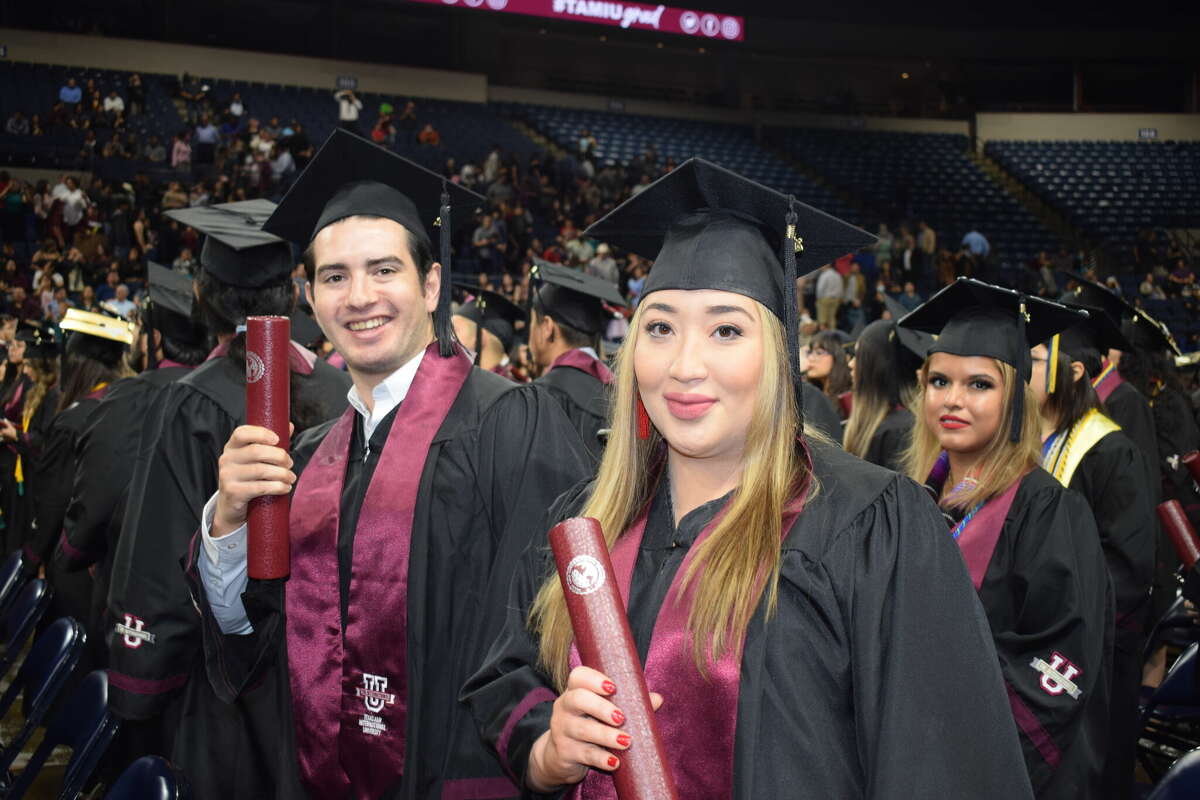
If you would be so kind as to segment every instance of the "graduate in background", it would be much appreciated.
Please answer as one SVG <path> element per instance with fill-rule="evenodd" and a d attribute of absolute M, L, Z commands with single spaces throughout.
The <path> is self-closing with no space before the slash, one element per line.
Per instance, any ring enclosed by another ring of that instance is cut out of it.
<path fill-rule="evenodd" d="M 594 516 L 606 533 L 649 687 L 655 693 L 665 752 L 682 798 L 1019 798 L 1031 796 L 989 634 L 961 559 L 933 503 L 915 483 L 803 435 L 795 296 L 791 294 L 798 245 L 819 264 L 871 243 L 872 236 L 708 162 L 692 158 L 596 223 L 588 232 L 655 262 L 615 367 L 612 431 L 596 478 L 564 495 L 546 517 L 545 530 L 567 516 Z M 546 541 L 529 550 L 513 582 L 505 629 L 464 694 L 482 732 L 529 796 L 582 786 L 583 796 L 612 790 L 607 776 L 630 745 L 608 676 L 578 665 L 564 597 Z M 937 730 L 936 747 L 913 733 Z"/>
<path fill-rule="evenodd" d="M 847 451 L 872 463 L 897 471 L 903 471 L 902 456 L 909 446 L 914 418 L 909 406 L 917 389 L 917 374 L 932 343 L 932 336 L 896 326 L 896 321 L 903 315 L 903 307 L 890 298 L 885 300 L 896 307 L 891 320 L 876 320 L 864 328 L 857 341 L 850 365 L 853 381 L 853 401 L 844 434 L 844 446 Z"/>
<path fill-rule="evenodd" d="M 516 328 L 525 324 L 526 312 L 498 292 L 458 283 L 457 288 L 471 298 L 455 311 L 452 322 L 456 338 L 473 352 L 475 365 L 499 375 L 509 380 L 515 380 L 509 356 L 516 338 Z"/>
<path fill-rule="evenodd" d="M 105 314 L 68 309 L 60 325 L 67 335 L 58 412 L 47 435 L 39 469 L 45 498 L 39 510 L 37 534 L 30 544 L 30 551 L 39 564 L 47 564 L 47 576 L 55 591 L 50 612 L 52 618 L 71 616 L 86 627 L 92 616 L 93 580 L 88 573 L 67 570 L 50 559 L 62 536 L 64 518 L 70 501 L 78 464 L 79 447 L 91 414 L 100 404 L 114 383 L 133 374 L 126 359 L 135 335 L 135 327 L 123 319 Z M 84 674 L 103 663 L 103 637 L 90 637 L 80 673 Z M 92 482 L 103 483 L 110 477 L 103 473 L 90 476 Z"/>
<path fill-rule="evenodd" d="M 4 477 L 3 502 L 6 552 L 21 549 L 27 574 L 36 574 L 42 563 L 34 545 L 37 515 L 46 495 L 39 471 L 46 440 L 58 409 L 60 366 L 60 343 L 52 330 L 26 323 L 19 327 L 16 336 L 16 347 L 23 350 L 20 368 L 21 376 L 0 420 L 0 441 L 13 456 L 4 463 L 10 469 Z"/>
<path fill-rule="evenodd" d="M 361 138 L 340 131 L 330 137 L 267 222 L 267 229 L 305 246 L 309 304 L 328 339 L 344 357 L 354 382 L 345 414 L 298 437 L 290 451 L 266 429 L 242 425 L 230 435 L 220 465 L 220 490 L 203 506 L 201 538 L 193 550 L 189 574 L 202 615 L 209 678 L 222 702 L 255 706 L 251 740 L 196 739 L 193 761 L 212 773 L 234 762 L 243 766 L 223 776 L 224 798 L 512 798 L 519 792 L 481 740 L 457 695 L 504 619 L 508 582 L 540 519 L 555 497 L 586 474 L 585 453 L 560 408 L 542 392 L 474 367 L 452 335 L 447 262 L 452 218 L 467 219 L 483 199 Z M 292 493 L 290 522 L 291 576 L 285 581 L 248 580 L 245 518 L 251 498 Z M 427 226 L 441 218 L 442 250 L 436 261 Z"/>
<path fill-rule="evenodd" d="M 599 431 L 606 428 L 608 416 L 608 388 L 612 381 L 612 372 L 599 356 L 600 340 L 613 314 L 603 306 L 624 307 L 626 303 L 615 286 L 576 270 L 569 269 L 538 259 L 532 268 L 533 288 L 531 299 L 529 349 L 540 374 L 536 382 L 560 403 L 597 464 L 604 450 Z"/>
<path fill-rule="evenodd" d="M 150 721 L 161 717 L 161 733 L 154 752 L 168 757 L 185 769 L 198 796 L 221 797 L 222 782 L 239 773 L 237 765 L 216 770 L 202 754 L 207 745 L 244 743 L 246 758 L 255 752 L 246 709 L 225 706 L 212 694 L 202 658 L 200 620 L 180 566 L 199 524 L 199 511 L 218 486 L 217 460 L 229 435 L 245 418 L 245 335 L 237 329 L 251 315 L 288 315 L 295 307 L 294 258 L 289 244 L 262 231 L 261 224 L 276 206 L 268 201 L 259 200 L 169 211 L 167 215 L 205 235 L 195 287 L 200 314 L 217 344 L 201 367 L 159 389 L 146 413 L 112 571 L 108 601 L 109 707 L 124 720 Z M 291 421 L 298 432 L 320 423 L 344 409 L 349 378 L 294 342 L 290 343 Z"/>
<path fill-rule="evenodd" d="M 1137 736 L 1140 730 L 1138 695 L 1142 680 L 1142 660 L 1151 601 L 1157 530 L 1152 488 L 1147 485 L 1143 453 L 1102 411 L 1085 366 L 1073 353 L 1131 349 L 1129 345 L 1101 308 L 1090 307 L 1088 319 L 1032 349 L 1032 387 L 1042 411 L 1042 466 L 1064 485 L 1082 494 L 1092 509 L 1114 589 L 1116 621 L 1110 706 L 1110 743 L 1106 761 L 1105 797 L 1123 800 L 1132 793 Z"/>
<path fill-rule="evenodd" d="M 1081 496 L 1066 489 L 1041 467 L 1041 419 L 1036 396 L 1028 383 L 1032 372 L 1030 348 L 1084 320 L 1083 312 L 962 277 L 901 320 L 899 325 L 938 336 L 922 371 L 918 416 L 906 462 L 909 477 L 927 482 L 955 524 L 950 536 L 959 544 L 988 619 L 1033 788 L 1039 798 L 1099 797 L 1107 751 L 1113 628 L 1112 589 L 1093 514 Z"/>

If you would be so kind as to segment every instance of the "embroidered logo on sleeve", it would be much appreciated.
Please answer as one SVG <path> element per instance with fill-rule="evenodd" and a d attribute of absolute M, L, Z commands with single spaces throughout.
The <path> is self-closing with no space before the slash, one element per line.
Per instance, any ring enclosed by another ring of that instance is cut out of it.
<path fill-rule="evenodd" d="M 144 629 L 144 620 L 130 614 L 124 614 L 124 622 L 115 624 L 115 632 L 122 637 L 123 644 L 130 649 L 138 649 L 143 643 L 155 644 L 155 635 Z"/>
<path fill-rule="evenodd" d="M 1081 670 L 1058 652 L 1053 652 L 1049 663 L 1038 657 L 1033 658 L 1029 666 L 1041 674 L 1040 686 L 1048 694 L 1055 696 L 1065 693 L 1077 701 L 1081 695 L 1081 690 L 1073 680 L 1081 674 Z"/>
<path fill-rule="evenodd" d="M 383 734 L 388 728 L 379 714 L 384 710 L 385 706 L 394 705 L 396 700 L 395 695 L 386 691 L 388 683 L 388 677 L 364 673 L 362 686 L 356 688 L 356 696 L 362 698 L 367 713 L 363 714 L 359 721 L 360 727 L 365 734 L 376 736 Z"/>

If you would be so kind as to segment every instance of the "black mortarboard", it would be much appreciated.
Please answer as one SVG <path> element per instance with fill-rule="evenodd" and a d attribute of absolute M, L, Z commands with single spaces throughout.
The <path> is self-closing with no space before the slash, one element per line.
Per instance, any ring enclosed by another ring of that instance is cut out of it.
<path fill-rule="evenodd" d="M 1068 270 L 1059 270 L 1063 274 L 1076 283 L 1076 287 L 1067 292 L 1064 301 L 1071 300 L 1072 302 L 1102 309 L 1118 324 L 1125 317 L 1131 316 L 1136 309 L 1107 287 L 1079 273 Z"/>
<path fill-rule="evenodd" d="M 1117 323 L 1104 308 L 1086 303 L 1063 299 L 1063 304 L 1069 308 L 1082 310 L 1088 312 L 1088 318 L 1078 323 L 1060 334 L 1058 346 L 1066 353 L 1077 356 L 1080 351 L 1087 349 L 1096 350 L 1103 356 L 1111 349 L 1126 351 L 1130 349 L 1130 345 Z"/>
<path fill-rule="evenodd" d="M 597 335 L 603 333 L 612 314 L 603 305 L 623 307 L 627 304 L 615 285 L 575 269 L 568 268 L 535 258 L 531 271 L 534 301 L 539 311 L 558 321 L 587 334 Z"/>
<path fill-rule="evenodd" d="M 22 321 L 19 325 L 15 334 L 15 338 L 26 343 L 25 358 L 52 358 L 58 355 L 60 351 L 59 341 L 55 337 L 53 329 L 42 327 L 29 321 Z"/>
<path fill-rule="evenodd" d="M 526 311 L 501 294 L 462 283 L 455 283 L 455 287 L 471 297 L 455 313 L 472 321 L 497 337 L 506 352 L 510 350 L 514 340 L 516 324 L 526 318 Z M 478 359 L 481 349 L 481 341 L 477 340 L 473 347 Z"/>
<path fill-rule="evenodd" d="M 737 293 L 762 303 L 785 324 L 797 403 L 801 403 L 798 345 L 798 315 L 794 290 L 797 255 L 801 253 L 807 272 L 875 242 L 875 237 L 837 218 L 703 159 L 693 158 L 651 184 L 588 228 L 586 234 L 655 261 L 642 291 L 642 299 L 656 291 L 670 289 L 712 289 Z"/>
<path fill-rule="evenodd" d="M 1178 357 L 1182 352 L 1169 329 L 1165 324 L 1155 319 L 1143 310 L 1134 307 L 1132 317 L 1122 325 L 1122 332 L 1134 348 L 1154 352 L 1169 351 Z"/>
<path fill-rule="evenodd" d="M 324 335 L 314 318 L 300 309 L 297 309 L 290 314 L 290 338 L 305 347 L 312 347 L 322 339 Z"/>
<path fill-rule="evenodd" d="M 884 304 L 891 314 L 895 340 L 899 346 L 897 350 L 897 357 L 902 360 L 905 367 L 914 370 L 919 369 L 927 357 L 930 349 L 935 341 L 935 337 L 931 334 L 909 328 L 899 326 L 898 321 L 908 314 L 908 310 L 894 298 L 888 295 L 884 295 Z"/>
<path fill-rule="evenodd" d="M 278 237 L 264 231 L 262 227 L 274 208 L 274 204 L 266 200 L 252 200 L 208 206 L 169 210 L 165 212 L 167 216 L 204 234 L 205 239 L 200 258 L 201 267 L 224 283 L 236 287 L 254 289 L 284 281 L 297 266 L 290 245 Z"/>
<path fill-rule="evenodd" d="M 83 311 L 72 308 L 67 311 L 59 325 L 62 330 L 72 332 L 66 343 L 66 353 L 81 355 L 98 361 L 113 368 L 119 364 L 126 350 L 133 341 L 133 328 L 132 324 L 114 315 Z"/>
<path fill-rule="evenodd" d="M 435 226 L 440 226 L 439 262 L 442 266 L 442 292 L 434 319 L 435 331 L 444 357 L 452 353 L 452 339 L 449 327 L 449 309 L 451 265 L 451 216 L 463 212 L 469 217 L 484 204 L 485 198 L 446 179 L 442 176 L 358 136 L 338 128 L 326 141 L 290 189 L 265 225 L 266 230 L 281 237 L 307 246 L 321 229 L 330 224 L 352 216 L 375 216 L 395 221 L 432 249 L 430 231 Z"/>
<path fill-rule="evenodd" d="M 928 352 L 969 357 L 990 357 L 1014 367 L 1022 381 L 1029 382 L 1032 370 L 1030 350 L 1085 318 L 1087 312 L 1068 308 L 1060 304 L 961 276 L 897 323 L 902 327 L 938 335 Z M 1012 441 L 1020 440 L 1023 412 L 1024 387 L 1018 384 L 1013 387 Z"/>
<path fill-rule="evenodd" d="M 193 279 L 188 275 L 152 262 L 148 262 L 148 297 L 142 318 L 144 329 L 148 334 L 155 329 L 173 341 L 185 345 L 203 345 L 206 338 L 205 328 L 193 315 L 194 300 Z M 155 367 L 155 354 L 150 351 L 148 367 Z M 148 349 L 152 349 L 152 337 Z"/>

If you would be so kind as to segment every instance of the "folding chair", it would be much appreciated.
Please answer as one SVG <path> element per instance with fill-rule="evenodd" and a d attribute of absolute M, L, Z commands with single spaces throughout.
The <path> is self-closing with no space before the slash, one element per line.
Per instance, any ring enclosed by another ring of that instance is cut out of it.
<path fill-rule="evenodd" d="M 1200 796 L 1200 749 L 1189 752 L 1178 759 L 1148 797 L 1147 800 L 1192 800 Z"/>
<path fill-rule="evenodd" d="M 24 584 L 24 574 L 22 570 L 22 554 L 19 550 L 12 553 L 0 563 L 0 613 L 4 612 L 17 595 L 20 589 Z"/>
<path fill-rule="evenodd" d="M 186 800 L 191 796 L 184 775 L 167 761 L 157 756 L 143 756 L 127 767 L 107 794 L 104 800 Z"/>
<path fill-rule="evenodd" d="M 1200 684 L 1197 679 L 1197 666 L 1200 661 L 1200 643 L 1193 643 L 1184 651 L 1170 668 L 1159 687 L 1151 694 L 1142 710 L 1138 757 L 1148 775 L 1154 780 L 1161 778 L 1173 762 L 1186 752 L 1200 746 Z"/>
<path fill-rule="evenodd" d="M 107 671 L 97 670 L 88 674 L 59 708 L 47 727 L 44 738 L 32 755 L 26 767 L 15 780 L 6 800 L 20 800 L 32 785 L 45 762 L 57 746 L 62 745 L 71 749 L 72 753 L 64 774 L 58 796 L 59 800 L 75 800 L 83 791 L 89 779 L 118 729 L 120 721 L 109 712 L 107 706 L 108 684 Z"/>
<path fill-rule="evenodd" d="M 25 644 L 49 606 L 52 595 L 52 590 L 44 579 L 33 579 L 26 584 L 0 619 L 0 634 L 3 638 L 5 648 L 0 660 L 0 677 L 7 675 L 23 648 Z"/>
<path fill-rule="evenodd" d="M 61 691 L 83 652 L 87 639 L 81 625 L 73 619 L 65 617 L 55 621 L 38 637 L 12 683 L 0 698 L 0 720 L 6 715 L 18 697 L 22 697 L 25 722 L 14 738 L 0 750 L 0 776 L 8 777 L 8 770 Z M 11 785 L 11 780 L 4 780 L 5 788 Z"/>

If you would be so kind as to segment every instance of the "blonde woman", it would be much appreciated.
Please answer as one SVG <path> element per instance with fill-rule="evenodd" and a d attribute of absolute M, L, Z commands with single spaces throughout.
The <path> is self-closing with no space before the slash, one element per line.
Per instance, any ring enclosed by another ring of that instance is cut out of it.
<path fill-rule="evenodd" d="M 656 261 L 616 363 L 611 435 L 595 480 L 564 495 L 550 512 L 547 526 L 574 514 L 595 517 L 605 530 L 660 723 L 680 798 L 1029 797 L 1030 793 L 990 640 L 964 569 L 932 503 L 912 481 L 848 456 L 824 440 L 800 437 L 794 295 L 789 288 L 795 241 L 782 233 L 788 217 L 817 264 L 870 240 L 860 231 L 713 165 L 694 158 L 594 225 L 593 233 Z M 622 728 L 625 714 L 608 699 L 616 689 L 610 677 L 578 664 L 562 593 L 544 542 L 530 550 L 513 580 L 508 619 L 485 664 L 463 691 L 480 729 L 526 794 L 571 791 L 582 797 L 614 797 L 610 774 L 635 742 Z M 921 733 L 936 731 L 936 747 Z"/>
<path fill-rule="evenodd" d="M 1096 526 L 1087 503 L 1040 467 L 1042 426 L 1037 398 L 1029 384 L 1032 371 L 1030 347 L 1081 321 L 1083 313 L 963 277 L 899 322 L 904 327 L 939 335 L 921 372 L 918 418 L 906 460 L 909 477 L 927 481 L 954 524 L 951 535 L 960 547 L 989 622 L 1031 781 L 1038 798 L 1101 797 L 1103 764 L 1108 742 L 1108 693 L 1113 631 L 1112 596 Z"/>

